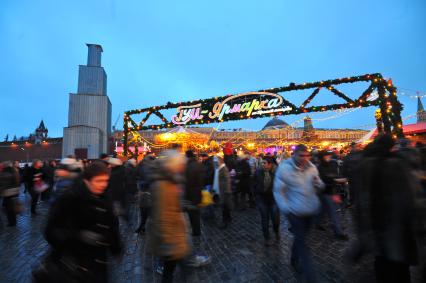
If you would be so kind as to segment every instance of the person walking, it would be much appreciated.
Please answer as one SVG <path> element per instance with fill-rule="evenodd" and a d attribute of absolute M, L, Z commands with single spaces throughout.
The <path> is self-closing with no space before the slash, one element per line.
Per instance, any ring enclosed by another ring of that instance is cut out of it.
<path fill-rule="evenodd" d="M 15 167 L 14 168 L 11 162 L 3 162 L 0 172 L 0 197 L 2 197 L 4 202 L 7 217 L 8 221 L 8 226 L 11 227 L 16 226 L 16 204 L 17 206 L 16 198 L 19 194 L 20 188 L 19 173 Z"/>
<path fill-rule="evenodd" d="M 72 189 L 65 192 L 53 203 L 49 213 L 44 236 L 50 247 L 50 251 L 42 264 L 43 268 L 34 271 L 33 278 L 35 283 L 68 282 L 96 282 L 103 283 L 108 282 L 108 253 L 116 256 L 120 255 L 122 250 L 117 219 L 113 212 L 112 202 L 105 193 L 108 183 L 110 171 L 103 162 L 94 162 L 87 167 L 80 179 L 76 181 Z"/>
<path fill-rule="evenodd" d="M 255 174 L 255 185 L 256 203 L 259 210 L 261 216 L 261 220 L 262 230 L 266 246 L 270 246 L 272 243 L 270 238 L 269 229 L 269 222 L 271 219 L 276 240 L 280 239 L 279 227 L 280 219 L 279 215 L 279 211 L 273 196 L 273 185 L 275 174 L 276 168 L 275 163 L 272 157 L 268 156 L 263 159 L 260 169 L 259 167 Z"/>
<path fill-rule="evenodd" d="M 129 159 L 126 163 L 125 172 L 126 179 L 125 180 L 125 189 L 128 201 L 129 202 L 134 202 L 136 191 L 137 193 L 137 171 L 136 167 L 137 163 L 135 159 L 131 158 L 133 159 Z"/>
<path fill-rule="evenodd" d="M 361 163 L 361 171 L 360 190 L 356 204 L 356 216 L 359 252 L 354 253 L 359 260 L 359 254 L 370 252 L 375 256 L 374 268 L 377 282 L 382 283 L 400 283 L 411 282 L 410 271 L 410 266 L 418 263 L 418 248 L 416 238 L 416 214 L 414 198 L 414 194 L 420 186 L 410 173 L 404 160 L 393 151 L 395 143 L 390 135 L 381 135 L 365 148 L 364 159 Z"/>
<path fill-rule="evenodd" d="M 337 183 L 343 178 L 339 178 L 339 174 L 338 165 L 336 161 L 332 160 L 333 153 L 329 151 L 323 151 L 319 153 L 319 164 L 318 169 L 320 178 L 325 184 L 324 190 L 319 193 L 319 197 L 321 202 L 321 209 L 320 213 L 317 218 L 317 229 L 326 230 L 320 224 L 323 217 L 325 213 L 327 213 L 332 223 L 336 239 L 341 240 L 348 240 L 348 236 L 343 232 L 341 225 L 340 218 L 337 211 L 337 207 L 336 203 L 338 196 L 335 190 Z"/>
<path fill-rule="evenodd" d="M 279 208 L 286 216 L 291 226 L 291 231 L 294 236 L 294 240 L 291 251 L 291 264 L 297 271 L 301 270 L 304 278 L 309 282 L 317 282 L 316 276 L 313 265 L 310 253 L 307 246 L 306 238 L 314 219 L 320 208 L 320 201 L 317 195 L 317 190 L 325 186 L 319 177 L 318 169 L 309 161 L 310 155 L 306 146 L 300 143 L 295 149 L 293 157 L 280 163 L 275 175 L 273 189 L 274 197 Z"/>
<path fill-rule="evenodd" d="M 137 166 L 137 184 L 139 192 L 140 221 L 139 225 L 135 232 L 137 234 L 145 232 L 145 226 L 151 211 L 152 203 L 152 198 L 151 187 L 153 180 L 153 175 L 155 168 L 155 158 L 152 154 L 147 154 L 144 158 Z"/>
<path fill-rule="evenodd" d="M 56 199 L 60 197 L 63 193 L 72 188 L 74 181 L 79 176 L 77 162 L 74 158 L 63 158 L 59 163 L 54 173 L 55 175 L 55 182 L 54 187 L 55 189 L 52 196 L 52 203 Z"/>
<path fill-rule="evenodd" d="M 182 181 L 181 177 L 185 170 L 185 159 L 183 155 L 174 150 L 169 150 L 162 153 L 156 161 L 156 167 L 153 173 L 154 180 L 152 184 L 152 204 L 151 217 L 148 219 L 147 228 L 148 237 L 147 242 L 148 252 L 158 257 L 163 263 L 164 268 L 163 273 L 162 282 L 173 282 L 173 275 L 177 264 L 182 265 L 183 261 L 191 252 L 187 228 L 181 202 L 181 197 L 183 193 L 181 186 Z"/>
<path fill-rule="evenodd" d="M 125 184 L 126 177 L 125 173 L 125 169 L 121 160 L 117 158 L 109 158 L 108 163 L 111 168 L 111 173 L 107 190 L 107 192 L 111 194 L 112 200 L 113 200 L 114 210 L 117 216 L 121 216 L 127 221 L 129 221 L 128 206 L 127 207 Z"/>
<path fill-rule="evenodd" d="M 354 205 L 356 200 L 359 189 L 359 181 L 361 178 L 360 173 L 360 168 L 359 166 L 362 160 L 362 151 L 356 143 L 352 143 L 350 152 L 347 154 L 343 160 L 342 173 L 343 176 L 348 179 L 348 185 L 349 199 L 348 206 L 350 207 Z"/>
<path fill-rule="evenodd" d="M 231 180 L 230 175 L 228 169 L 225 164 L 223 159 L 215 155 L 214 159 L 214 163 L 215 169 L 213 187 L 213 191 L 215 195 L 214 199 L 220 206 L 222 210 L 222 225 L 219 227 L 222 229 L 226 229 L 232 220 L 231 214 L 232 208 L 232 195 Z"/>
<path fill-rule="evenodd" d="M 42 168 L 43 164 L 40 160 L 34 160 L 33 164 L 29 172 L 28 180 L 29 184 L 29 192 L 31 196 L 31 214 L 32 216 L 36 216 L 37 214 L 36 210 L 40 195 L 43 192 L 48 188 L 48 186 L 45 181 L 46 180 L 46 176 L 44 173 Z"/>
<path fill-rule="evenodd" d="M 187 210 L 192 229 L 192 235 L 197 237 L 201 235 L 201 224 L 200 209 L 198 206 L 201 202 L 202 197 L 203 177 L 203 165 L 199 162 L 198 162 L 194 153 L 191 149 L 185 152 L 187 160 L 185 174 L 185 199 L 191 204 L 191 208 Z"/>
<path fill-rule="evenodd" d="M 250 192 L 251 169 L 250 166 L 249 161 L 249 157 L 248 155 L 244 155 L 238 162 L 237 164 L 237 168 L 236 172 L 237 172 L 238 187 L 239 195 L 240 193 L 239 200 L 240 210 L 245 210 L 247 205 L 247 196 L 249 196 Z"/>
<path fill-rule="evenodd" d="M 52 194 L 53 190 L 55 174 L 55 170 L 57 165 L 55 160 L 51 160 L 51 161 L 45 163 L 45 166 L 43 166 L 43 173 L 45 177 L 46 185 L 47 183 L 48 187 L 41 195 L 41 199 L 44 200 L 49 200 Z"/>

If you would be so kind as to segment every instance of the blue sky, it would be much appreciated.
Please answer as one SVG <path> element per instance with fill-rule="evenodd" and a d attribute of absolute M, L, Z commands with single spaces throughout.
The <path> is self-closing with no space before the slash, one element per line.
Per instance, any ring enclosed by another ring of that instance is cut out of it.
<path fill-rule="evenodd" d="M 392 79 L 397 88 L 426 92 L 426 0 L 401 1 L 390 0 L 364 1 L 283 1 L 201 1 L 86 0 L 62 1 L 32 0 L 4 1 L 0 3 L 0 106 L 0 140 L 6 135 L 29 135 L 43 118 L 51 136 L 61 136 L 68 119 L 68 94 L 77 91 L 78 65 L 86 64 L 87 50 L 85 43 L 101 44 L 104 50 L 102 62 L 108 76 L 108 94 L 113 106 L 112 124 L 121 113 L 117 126 L 122 127 L 122 113 L 126 110 L 163 104 L 169 101 L 183 101 L 282 86 L 292 82 L 299 83 L 379 72 Z M 355 111 L 340 118 L 314 122 L 314 126 L 326 128 L 343 127 L 358 127 L 374 123 L 373 108 Z M 222 128 L 260 129 L 266 121 L 262 119 L 223 124 Z M 416 100 L 405 96 L 400 96 L 405 107 L 403 117 L 416 112 Z M 357 87 L 341 88 L 354 98 L 360 91 Z M 313 114 L 313 118 L 331 117 L 333 113 Z M 290 123 L 300 119 L 297 115 L 283 117 Z M 318 102 L 335 102 L 325 94 Z"/>

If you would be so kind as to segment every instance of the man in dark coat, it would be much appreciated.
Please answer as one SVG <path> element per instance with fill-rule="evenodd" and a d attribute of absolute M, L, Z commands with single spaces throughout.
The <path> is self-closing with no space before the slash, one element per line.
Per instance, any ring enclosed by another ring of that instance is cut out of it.
<path fill-rule="evenodd" d="M 319 155 L 319 162 L 318 169 L 321 180 L 325 183 L 325 187 L 323 191 L 319 193 L 319 198 L 321 202 L 321 210 L 318 216 L 317 221 L 317 228 L 324 229 L 320 224 L 324 214 L 327 213 L 331 220 L 333 226 L 335 237 L 340 240 L 348 240 L 348 236 L 344 234 L 342 229 L 339 215 L 337 211 L 337 206 L 335 200 L 332 198 L 337 194 L 336 190 L 337 180 L 339 180 L 339 174 L 338 165 L 336 161 L 332 159 L 333 152 L 328 151 L 322 151 Z"/>
<path fill-rule="evenodd" d="M 43 174 L 45 175 L 45 179 L 48 186 L 49 186 L 48 189 L 41 194 L 41 198 L 44 200 L 48 200 L 50 198 L 53 191 L 54 179 L 55 176 L 56 162 L 55 160 L 51 160 L 51 161 L 47 163 L 46 161 L 45 166 L 43 166 Z"/>
<path fill-rule="evenodd" d="M 357 146 L 354 142 L 351 146 L 351 151 L 347 154 L 343 160 L 342 172 L 342 176 L 348 179 L 349 199 L 348 206 L 355 205 L 355 200 L 357 199 L 357 195 L 359 186 L 359 182 L 361 178 L 360 173 L 360 168 L 359 166 L 362 160 L 362 154 L 363 154 L 358 145 Z"/>
<path fill-rule="evenodd" d="M 43 164 L 40 160 L 35 160 L 29 172 L 28 179 L 29 188 L 28 189 L 31 196 L 31 215 L 33 216 L 37 215 L 36 210 L 36 208 L 40 194 L 38 187 L 41 187 L 46 180 L 46 176 L 44 173 L 42 168 Z"/>
<path fill-rule="evenodd" d="M 100 162 L 94 162 L 83 172 L 83 178 L 75 182 L 75 186 L 60 196 L 53 204 L 50 211 L 44 236 L 51 247 L 51 252 L 48 257 L 47 270 L 35 274 L 35 282 L 61 282 L 63 278 L 72 276 L 77 282 L 108 282 L 108 252 L 117 255 L 121 253 L 121 245 L 117 218 L 114 215 L 111 201 L 105 193 L 108 183 L 109 171 L 105 164 Z M 70 266 L 77 266 L 73 271 L 68 270 Z M 48 267 L 55 265 L 55 269 Z M 63 268 L 63 272 L 56 272 Z"/>
<path fill-rule="evenodd" d="M 384 282 L 388 283 L 397 282 L 410 282 L 410 272 L 409 267 L 417 262 L 417 244 L 415 239 L 416 235 L 414 227 L 415 215 L 413 193 L 415 189 L 415 185 L 402 159 L 392 152 L 394 142 L 389 135 L 377 136 L 375 141 L 366 147 L 364 154 L 364 159 L 361 164 L 361 183 L 357 204 L 357 223 L 359 243 L 359 252 L 353 254 L 360 254 L 367 251 L 371 252 L 376 256 L 375 269 L 377 282 Z"/>
<path fill-rule="evenodd" d="M 20 183 L 19 178 L 19 173 L 16 168 L 12 166 L 11 162 L 6 162 L 0 166 L 4 168 L 0 169 L 0 197 L 3 197 L 5 207 L 8 221 L 8 227 L 16 226 L 16 213 L 15 208 L 16 202 L 16 198 L 19 194 Z"/>
<path fill-rule="evenodd" d="M 133 201 L 135 196 L 135 194 L 137 191 L 137 177 L 136 160 L 134 159 L 129 159 L 126 164 L 125 171 L 126 178 L 125 183 L 126 193 L 129 200 Z"/>
<path fill-rule="evenodd" d="M 268 156 L 262 160 L 262 166 L 257 169 L 255 175 L 255 187 L 256 203 L 261 215 L 261 221 L 263 234 L 266 246 L 272 245 L 269 234 L 269 220 L 271 219 L 276 238 L 276 240 L 280 240 L 279 227 L 280 219 L 279 215 L 279 211 L 273 196 L 273 181 L 275 176 L 275 172 L 276 168 L 275 163 L 272 157 Z"/>
<path fill-rule="evenodd" d="M 249 195 L 250 191 L 251 169 L 248 161 L 249 157 L 249 156 L 246 155 L 242 157 L 242 159 L 238 162 L 237 167 L 237 168 L 238 190 L 240 194 L 240 205 L 242 210 L 246 208 L 247 196 Z"/>
<path fill-rule="evenodd" d="M 153 176 L 155 175 L 155 156 L 152 154 L 147 154 L 141 162 L 137 166 L 137 184 L 139 196 L 140 216 L 140 223 L 135 233 L 145 233 L 145 226 L 149 217 L 150 217 L 152 204 L 152 195 L 151 186 L 154 180 Z"/>
<path fill-rule="evenodd" d="M 188 209 L 188 214 L 192 228 L 192 232 L 193 236 L 200 236 L 201 232 L 200 219 L 200 210 L 198 206 L 201 202 L 202 194 L 201 192 L 203 187 L 203 165 L 197 161 L 196 157 L 193 151 L 189 150 L 186 153 L 187 160 L 187 164 L 185 174 L 185 199 L 191 203 L 191 209 Z"/>
<path fill-rule="evenodd" d="M 108 162 L 111 168 L 111 172 L 107 189 L 107 191 L 111 196 L 113 201 L 114 207 L 115 212 L 117 216 L 123 216 L 126 221 L 130 220 L 129 219 L 128 210 L 128 206 L 126 198 L 126 194 L 125 185 L 126 178 L 125 169 L 121 160 L 117 158 L 109 158 Z"/>
<path fill-rule="evenodd" d="M 203 186 L 208 190 L 210 190 L 212 185 L 213 185 L 214 171 L 214 166 L 212 157 L 209 157 L 207 153 L 202 153 L 200 154 L 201 158 L 201 162 L 203 166 Z"/>

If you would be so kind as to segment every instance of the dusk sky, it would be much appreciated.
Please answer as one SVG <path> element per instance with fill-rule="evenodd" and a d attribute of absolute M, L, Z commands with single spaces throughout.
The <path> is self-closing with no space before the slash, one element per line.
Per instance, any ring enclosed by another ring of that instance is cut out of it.
<path fill-rule="evenodd" d="M 108 76 L 108 95 L 113 106 L 112 125 L 120 114 L 117 127 L 122 128 L 123 111 L 164 104 L 170 101 L 177 102 L 283 86 L 291 82 L 300 83 L 380 72 L 386 78 L 391 78 L 401 93 L 399 97 L 404 106 L 403 117 L 416 113 L 417 100 L 409 97 L 419 91 L 421 96 L 426 94 L 426 0 L 288 1 L 281 0 L 273 1 L 204 1 L 84 0 L 63 1 L 49 0 L 26 0 L 12 1 L 0 0 L 0 100 L 1 104 L 0 137 L 26 136 L 34 130 L 43 118 L 51 137 L 61 137 L 68 122 L 68 94 L 77 92 L 78 66 L 86 64 L 87 56 L 86 42 L 100 44 L 103 48 L 102 64 Z M 355 111 L 336 119 L 316 120 L 334 116 L 333 112 L 313 114 L 315 128 L 358 128 L 369 129 L 374 127 L 374 107 Z M 261 129 L 268 119 L 225 123 L 221 128 Z M 364 90 L 360 86 L 341 87 L 349 96 L 354 97 Z M 337 102 L 326 92 L 317 102 L 326 103 Z M 284 120 L 291 124 L 301 116 L 283 116 Z M 303 101 L 307 96 L 294 95 L 294 101 Z M 416 119 L 408 119 L 404 123 L 413 123 Z"/>

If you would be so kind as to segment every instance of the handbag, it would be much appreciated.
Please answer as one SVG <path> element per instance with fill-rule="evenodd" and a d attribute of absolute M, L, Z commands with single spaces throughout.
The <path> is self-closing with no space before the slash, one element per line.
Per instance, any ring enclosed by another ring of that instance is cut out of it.
<path fill-rule="evenodd" d="M 213 198 L 211 194 L 211 193 L 206 190 L 202 190 L 201 195 L 201 201 L 199 205 L 201 207 L 205 207 L 210 205 L 213 204 Z"/>

